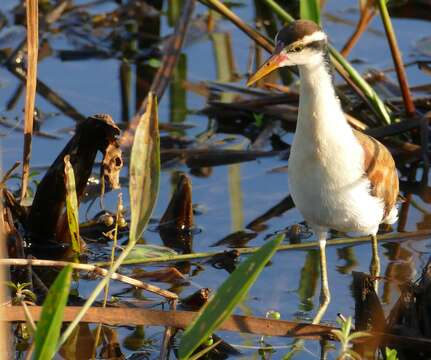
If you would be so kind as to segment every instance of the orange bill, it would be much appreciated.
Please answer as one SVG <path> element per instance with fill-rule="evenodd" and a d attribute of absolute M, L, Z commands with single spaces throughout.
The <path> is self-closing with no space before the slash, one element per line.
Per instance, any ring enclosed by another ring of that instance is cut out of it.
<path fill-rule="evenodd" d="M 250 86 L 261 79 L 280 67 L 280 64 L 285 57 L 284 55 L 284 57 L 280 54 L 274 54 L 251 76 L 247 83 L 247 86 Z"/>

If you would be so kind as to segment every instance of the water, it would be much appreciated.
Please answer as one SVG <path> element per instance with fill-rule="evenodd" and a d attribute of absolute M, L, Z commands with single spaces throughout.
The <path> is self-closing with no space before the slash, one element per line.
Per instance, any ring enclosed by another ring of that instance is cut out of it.
<path fill-rule="evenodd" d="M 195 177 L 184 164 L 166 168 L 162 173 L 160 194 L 154 214 L 154 219 L 159 219 L 165 211 L 173 189 L 172 181 L 178 171 L 188 172 L 193 184 L 193 202 L 205 210 L 194 218 L 200 232 L 194 236 L 193 247 L 194 252 L 214 251 L 211 245 L 233 232 L 244 229 L 247 224 L 283 199 L 288 193 L 287 173 L 270 171 L 287 164 L 277 156 L 234 165 L 214 167 L 209 177 Z M 49 55 L 40 60 L 38 71 L 39 80 L 44 82 L 85 116 L 101 112 L 110 113 L 117 122 L 122 118 L 122 111 L 119 75 L 122 55 L 116 50 L 111 58 L 63 61 L 59 57 L 60 51 L 78 48 L 64 32 L 44 33 L 44 38 L 48 40 L 51 50 Z M 283 320 L 311 319 L 319 302 L 318 257 L 316 250 L 278 253 L 264 271 L 236 313 L 263 317 L 270 310 L 280 311 Z M 354 303 L 350 288 L 352 281 L 351 270 L 368 272 L 371 249 L 369 243 L 352 246 L 328 247 L 327 253 L 332 300 L 324 319 L 333 322 L 338 312 L 348 316 L 354 315 Z M 35 179 L 39 178 L 68 141 L 75 122 L 38 94 L 36 104 L 44 119 L 40 129 L 61 138 L 54 140 L 38 137 L 34 137 L 31 166 L 42 169 Z M 430 255 L 431 239 L 423 239 L 379 244 L 383 274 L 390 274 L 400 280 L 415 279 Z M 213 37 L 199 30 L 203 22 L 196 20 L 191 29 L 192 34 L 186 42 L 183 52 L 187 82 L 216 81 L 218 76 Z M 193 139 L 207 130 L 212 120 L 196 112 L 206 106 L 206 98 L 191 91 L 184 91 L 185 109 L 175 108 L 172 89 L 166 91 L 159 108 L 160 122 L 184 121 L 194 127 L 184 131 L 184 136 Z M 356 65 L 361 72 L 370 68 L 383 69 L 393 66 L 380 19 L 377 16 L 348 58 L 360 60 Z M 356 1 L 339 2 L 332 0 L 327 2 L 323 16 L 323 24 L 336 48 L 341 48 L 352 31 L 358 15 Z M 393 19 L 402 53 L 406 62 L 424 58 L 415 46 L 416 42 L 431 35 L 426 21 L 414 19 Z M 0 116 L 21 126 L 23 121 L 24 91 L 20 96 L 15 106 L 9 110 L 6 105 L 21 82 L 2 65 L 0 71 Z M 238 74 L 246 74 L 250 41 L 229 22 L 218 20 L 217 31 L 231 35 L 233 58 Z M 3 168 L 8 169 L 17 160 L 22 160 L 22 133 L 1 126 Z M 204 271 L 197 271 L 191 278 L 193 285 L 181 288 L 180 297 L 189 295 L 199 287 L 217 288 L 226 278 L 227 272 L 204 264 Z M 303 220 L 296 208 L 266 222 L 267 228 L 246 245 L 259 247 L 268 235 Z M 14 49 L 24 36 L 23 27 L 4 27 L 0 32 L 0 49 Z M 411 206 L 406 227 L 408 231 L 429 227 L 429 217 Z M 233 344 L 258 346 L 259 336 L 225 333 L 219 333 L 225 340 Z M 145 337 L 152 339 L 149 358 L 157 358 L 162 328 L 145 328 Z M 379 289 L 385 310 L 389 310 L 399 295 L 396 284 Z M 131 63 L 129 117 L 133 115 L 136 104 L 136 66 Z M 416 66 L 408 67 L 407 73 L 411 85 L 422 85 L 430 81 Z M 244 1 L 242 6 L 234 9 L 248 23 L 254 22 L 254 6 L 252 1 Z M 215 139 L 222 141 L 233 136 L 236 148 L 247 148 L 249 141 L 244 135 L 218 133 Z M 296 358 L 305 359 L 318 357 L 321 349 L 316 342 L 306 342 L 306 349 Z M 118 330 L 119 341 L 125 354 L 133 354 L 125 339 L 137 329 L 123 327 Z M 105 2 L 87 9 L 93 15 L 116 9 L 115 3 Z M 76 285 L 81 297 L 86 298 L 95 284 L 82 280 Z M 0 7 L 12 25 L 11 10 L 18 2 L 2 0 Z M 81 207 L 81 220 L 91 217 L 100 210 L 97 205 L 87 209 L 88 202 Z M 157 232 L 147 231 L 143 237 L 149 243 L 163 245 Z M 161 16 L 161 37 L 169 35 L 172 29 L 166 16 Z M 114 211 L 117 196 L 114 192 L 107 195 L 105 202 L 107 208 Z M 290 344 L 291 340 L 283 338 L 265 338 L 273 346 Z M 259 358 L 256 350 L 241 349 L 245 358 Z M 415 194 L 412 198 L 428 212 L 431 207 Z M 124 284 L 113 283 L 112 294 L 128 288 Z M 273 359 L 280 359 L 287 349 L 279 349 L 272 355 Z M 195 13 L 200 16 L 206 13 L 206 8 L 199 4 Z M 102 45 L 110 43 L 102 33 L 98 39 Z M 67 13 L 59 23 L 74 20 Z M 282 139 L 289 142 L 292 136 L 286 133 Z M 190 274 L 198 268 L 192 262 Z M 389 73 L 391 80 L 396 81 L 395 73 Z M 12 189 L 17 189 L 19 184 L 11 182 Z M 127 178 L 127 166 L 121 174 Z M 162 10 L 168 10 L 166 1 Z M 127 188 L 122 188 L 123 193 L 127 195 Z M 109 27 L 101 32 L 109 33 Z M 245 84 L 242 78 L 237 84 Z M 77 5 L 87 3 L 80 0 Z M 334 352 L 329 356 L 335 358 Z M 156 284 L 163 287 L 167 284 Z"/>

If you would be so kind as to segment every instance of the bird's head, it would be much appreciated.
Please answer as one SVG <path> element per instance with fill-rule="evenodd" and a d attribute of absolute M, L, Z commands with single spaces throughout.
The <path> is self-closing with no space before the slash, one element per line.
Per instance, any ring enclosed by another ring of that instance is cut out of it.
<path fill-rule="evenodd" d="M 297 20 L 282 28 L 275 37 L 276 45 L 272 56 L 252 75 L 247 84 L 249 86 L 275 70 L 285 66 L 304 65 L 323 62 L 327 47 L 327 36 L 318 25 L 311 21 L 307 20 Z"/>

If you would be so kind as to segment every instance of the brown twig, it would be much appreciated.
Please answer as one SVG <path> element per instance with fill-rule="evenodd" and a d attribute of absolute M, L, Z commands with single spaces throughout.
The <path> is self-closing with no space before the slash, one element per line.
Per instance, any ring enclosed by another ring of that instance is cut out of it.
<path fill-rule="evenodd" d="M 0 187 L 3 187 L 8 179 L 11 177 L 15 170 L 19 167 L 20 163 L 19 161 L 16 161 L 12 166 L 3 176 L 0 182 Z"/>
<path fill-rule="evenodd" d="M 61 97 L 53 90 L 40 80 L 37 79 L 37 87 L 36 89 L 39 95 L 40 95 L 57 108 L 72 119 L 78 122 L 83 121 L 87 118 L 64 99 Z M 7 64 L 7 69 L 14 75 L 22 81 L 26 81 L 26 75 L 23 69 L 18 66 L 15 59 L 14 63 Z"/>
<path fill-rule="evenodd" d="M 7 360 L 13 358 L 12 353 L 13 353 L 11 348 L 12 342 L 13 333 L 10 324 L 4 323 L 0 323 L 0 348 L 3 355 Z M 0 257 L 4 257 L 8 256 L 6 246 L 6 233 L 5 235 L 6 228 L 3 205 L 4 203 L 3 195 L 3 191 L 0 191 Z M 0 268 L 0 304 L 8 303 L 11 301 L 9 288 L 7 289 L 6 281 L 9 277 L 5 268 Z"/>
<path fill-rule="evenodd" d="M 112 325 L 125 324 L 130 325 L 165 326 L 176 328 L 186 328 L 195 318 L 198 312 L 184 311 L 169 311 L 153 310 L 138 308 L 113 308 L 91 307 L 83 317 L 82 322 L 96 323 L 101 322 L 105 324 Z M 248 316 L 243 316 L 233 315 L 220 326 L 220 330 L 241 332 L 271 336 L 279 336 L 296 337 L 312 339 L 318 339 L 323 336 L 327 337 L 334 328 L 330 326 L 320 325 L 316 325 Z M 0 308 L 0 321 L 25 321 L 24 313 L 21 306 L 9 306 Z M 71 307 L 69 306 L 64 309 L 63 321 L 67 322 L 73 320 L 81 307 Z M 42 306 L 31 306 L 29 309 L 31 314 L 36 321 L 39 319 Z"/>
<path fill-rule="evenodd" d="M 403 62 L 392 25 L 389 14 L 387 9 L 386 0 L 378 0 L 379 7 L 383 23 L 388 40 L 394 63 L 402 94 L 403 99 L 407 115 L 411 116 L 415 115 L 416 109 L 410 92 Z"/>
<path fill-rule="evenodd" d="M 9 259 L 0 259 L 0 265 L 26 266 L 28 265 L 37 266 L 60 267 L 64 267 L 70 264 L 75 269 L 93 272 L 104 277 L 109 272 L 105 269 L 94 265 L 87 264 L 73 263 L 64 261 L 29 259 L 15 259 L 11 258 Z M 151 285 L 124 275 L 114 273 L 111 277 L 111 279 L 118 280 L 128 284 L 145 290 L 156 294 L 171 300 L 177 299 L 178 295 L 167 290 L 161 289 L 157 286 Z"/>
<path fill-rule="evenodd" d="M 368 5 L 368 2 L 364 8 L 361 12 L 360 18 L 358 22 L 354 32 L 348 40 L 342 49 L 340 53 L 345 57 L 347 57 L 363 33 L 367 28 L 369 24 L 373 18 L 375 14 L 375 10 L 373 5 Z"/>
<path fill-rule="evenodd" d="M 114 325 L 125 324 L 129 325 L 166 326 L 174 328 L 186 328 L 197 316 L 199 312 L 183 311 L 166 311 L 130 308 L 113 308 L 91 307 L 80 321 L 88 323 L 96 323 L 101 322 L 108 325 Z M 218 330 L 256 334 L 268 336 L 292 337 L 306 339 L 327 339 L 336 340 L 331 331 L 337 328 L 324 325 L 317 325 L 281 320 L 275 320 L 250 316 L 233 315 L 221 324 Z M 353 340 L 354 343 L 362 343 L 379 336 L 382 345 L 395 344 L 399 347 L 420 347 L 425 350 L 431 349 L 431 340 L 426 338 L 393 335 L 385 333 L 369 332 L 372 336 Z M 0 321 L 25 321 L 25 315 L 21 306 L 2 306 L 0 310 Z M 67 306 L 64 310 L 63 321 L 68 322 L 74 319 L 81 308 Z M 32 306 L 28 308 L 36 322 L 40 317 L 42 306 Z"/>
<path fill-rule="evenodd" d="M 209 5 L 239 28 L 242 31 L 268 52 L 273 52 L 274 48 L 270 41 L 246 23 L 234 13 L 226 6 L 218 0 L 198 0 L 202 3 L 207 6 Z"/>
<path fill-rule="evenodd" d="M 224 253 L 222 252 L 205 252 L 203 253 L 195 253 L 189 254 L 171 255 L 152 258 L 125 260 L 122 265 L 139 264 L 148 264 L 163 263 L 211 258 Z M 428 237 L 431 233 L 430 229 L 426 229 L 409 232 L 390 233 L 378 235 L 378 241 L 400 241 L 408 239 Z M 370 236 L 362 236 L 364 237 L 350 238 L 339 238 L 331 239 L 327 242 L 327 246 L 333 246 L 348 245 L 352 246 L 371 241 Z M 303 242 L 305 243 L 293 244 L 283 244 L 278 247 L 276 251 L 286 251 L 299 250 L 314 249 L 318 247 L 318 242 Z M 249 254 L 256 252 L 261 247 L 248 247 L 246 248 L 236 248 L 235 251 L 242 255 Z M 109 265 L 109 263 L 100 262 L 96 265 L 101 266 Z"/>
<path fill-rule="evenodd" d="M 27 29 L 27 50 L 28 54 L 27 77 L 26 89 L 25 110 L 24 140 L 23 161 L 22 183 L 21 194 L 21 203 L 26 198 L 30 168 L 30 163 L 32 136 L 36 88 L 37 80 L 38 45 L 38 0 L 26 0 L 26 7 Z"/>

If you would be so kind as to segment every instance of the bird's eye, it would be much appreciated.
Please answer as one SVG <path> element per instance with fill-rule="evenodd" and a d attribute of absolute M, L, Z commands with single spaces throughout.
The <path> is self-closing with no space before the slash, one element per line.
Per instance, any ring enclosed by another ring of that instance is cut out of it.
<path fill-rule="evenodd" d="M 298 46 L 293 47 L 291 51 L 296 52 L 298 52 L 302 50 L 303 48 L 304 47 L 300 45 L 296 45 Z"/>

